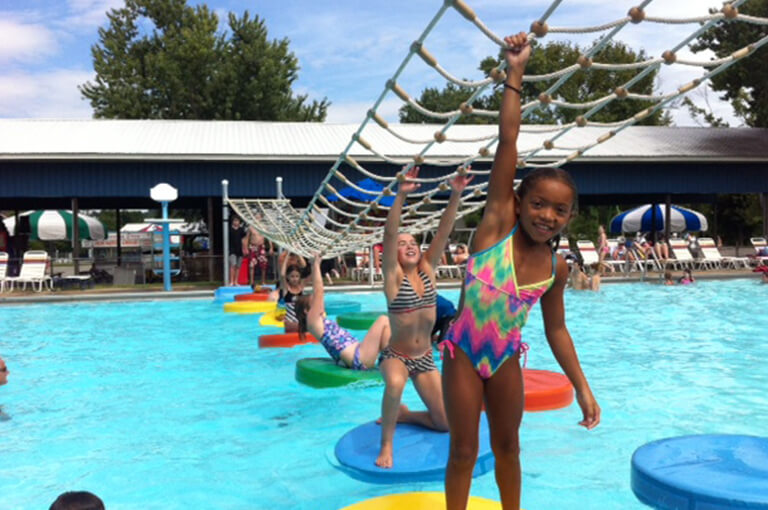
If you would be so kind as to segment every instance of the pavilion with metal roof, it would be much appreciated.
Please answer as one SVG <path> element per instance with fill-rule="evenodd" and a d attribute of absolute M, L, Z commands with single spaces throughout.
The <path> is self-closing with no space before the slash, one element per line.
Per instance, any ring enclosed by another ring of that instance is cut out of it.
<path fill-rule="evenodd" d="M 56 208 L 115 209 L 155 208 L 148 189 L 160 182 L 168 182 L 179 190 L 179 199 L 171 205 L 175 208 L 200 209 L 210 226 L 221 223 L 221 181 L 227 179 L 231 197 L 267 198 L 276 196 L 276 177 L 283 177 L 283 193 L 300 207 L 309 201 L 335 161 L 345 148 L 359 125 L 344 124 L 232 121 L 115 120 L 34 120 L 0 119 L 0 210 Z M 567 165 L 579 188 L 579 202 L 585 204 L 662 202 L 669 197 L 677 203 L 712 202 L 717 194 L 760 193 L 763 201 L 764 224 L 768 224 L 768 129 L 632 126 Z M 417 149 L 371 122 L 365 127 L 364 138 L 381 154 L 404 160 L 413 157 Z M 448 141 L 431 146 L 421 175 L 430 176 L 430 158 L 456 160 L 469 154 L 466 144 Z M 355 142 L 348 153 L 376 173 L 392 175 L 398 170 Z M 577 147 L 597 138 L 605 129 L 588 127 L 569 130 L 557 146 Z M 440 125 L 394 124 L 390 127 L 413 139 L 431 139 Z M 459 139 L 495 134 L 496 125 L 453 125 L 449 133 Z M 531 126 L 520 133 L 519 148 L 539 148 L 547 136 Z M 539 152 L 531 161 L 538 163 L 552 161 L 563 155 L 558 149 Z M 479 157 L 473 165 L 477 168 L 490 168 L 491 159 Z"/>
<path fill-rule="evenodd" d="M 0 209 L 66 206 L 71 198 L 79 198 L 83 208 L 147 207 L 149 187 L 165 180 L 179 189 L 181 200 L 190 207 L 221 195 L 221 179 L 229 179 L 232 197 L 274 197 L 276 176 L 284 177 L 284 194 L 301 202 L 311 197 L 339 154 L 343 151 L 358 126 L 350 124 L 137 120 L 0 120 Z M 608 195 L 709 195 L 721 193 L 768 193 L 768 129 L 730 128 L 654 127 L 633 126 L 595 147 L 567 166 L 578 184 L 581 201 Z M 414 146 L 396 138 L 372 122 L 364 130 L 365 139 L 380 152 L 397 159 L 414 156 Z M 466 144 L 448 142 L 433 145 L 428 154 L 432 157 L 450 159 L 467 156 Z M 439 125 L 393 124 L 394 129 L 415 138 L 430 139 Z M 600 135 L 599 128 L 572 129 L 564 138 L 563 145 L 578 146 Z M 450 132 L 458 137 L 478 136 L 497 132 L 493 125 L 454 125 Z M 379 168 L 387 167 L 363 147 L 355 143 L 349 153 L 357 160 Z M 519 147 L 537 147 L 545 137 L 533 133 L 522 132 Z M 542 151 L 531 161 L 544 162 L 563 154 L 556 151 Z M 490 165 L 489 158 L 478 158 L 476 166 Z"/>

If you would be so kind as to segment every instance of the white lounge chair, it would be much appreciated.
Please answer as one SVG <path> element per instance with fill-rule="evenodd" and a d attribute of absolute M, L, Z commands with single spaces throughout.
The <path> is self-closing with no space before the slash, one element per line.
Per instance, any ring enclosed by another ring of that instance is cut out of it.
<path fill-rule="evenodd" d="M 447 264 L 439 264 L 435 269 L 437 277 L 443 277 L 447 275 L 448 278 L 462 279 L 462 270 L 460 265 L 453 263 L 452 258 L 452 254 L 448 253 L 446 256 L 451 262 Z"/>
<path fill-rule="evenodd" d="M 577 247 L 582 259 L 584 265 L 587 266 L 599 262 L 599 257 L 596 249 L 593 242 L 590 240 L 577 240 Z"/>
<path fill-rule="evenodd" d="M 7 252 L 0 252 L 0 292 L 3 292 L 5 290 L 7 274 L 7 268 L 9 256 Z"/>
<path fill-rule="evenodd" d="M 563 236 L 564 237 L 560 237 L 556 251 L 558 255 L 559 253 L 569 264 L 573 261 L 567 256 L 573 256 L 573 252 L 571 250 L 569 241 L 567 237 Z"/>
<path fill-rule="evenodd" d="M 680 239 L 669 239 L 668 242 L 670 249 L 675 258 L 674 263 L 680 268 L 686 268 L 694 269 L 696 266 L 703 267 L 692 255 L 688 247 L 687 241 Z"/>
<path fill-rule="evenodd" d="M 768 255 L 761 255 L 762 249 L 768 248 L 768 243 L 765 238 L 761 237 L 751 237 L 750 241 L 752 245 L 755 250 L 756 257 L 759 262 L 768 263 Z"/>
<path fill-rule="evenodd" d="M 7 277 L 6 281 L 10 283 L 10 288 L 13 289 L 17 283 L 22 284 L 22 290 L 26 290 L 26 284 L 29 283 L 34 291 L 41 292 L 46 283 L 52 291 L 52 280 L 50 276 L 46 274 L 48 266 L 48 254 L 44 251 L 36 250 L 32 250 L 24 253 L 22 264 L 19 276 L 15 277 Z M 38 288 L 34 287 L 38 284 Z"/>
<path fill-rule="evenodd" d="M 713 238 L 704 238 L 699 238 L 698 243 L 704 259 L 716 268 L 730 267 L 734 269 L 741 265 L 745 268 L 749 268 L 749 257 L 726 257 L 722 256 Z"/>

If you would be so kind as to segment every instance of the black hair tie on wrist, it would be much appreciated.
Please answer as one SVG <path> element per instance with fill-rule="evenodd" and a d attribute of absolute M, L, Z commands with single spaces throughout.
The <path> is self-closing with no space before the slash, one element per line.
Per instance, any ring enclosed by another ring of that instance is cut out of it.
<path fill-rule="evenodd" d="M 519 89 L 505 82 L 503 84 L 505 88 L 508 88 L 516 92 L 521 96 L 522 96 L 522 91 Z"/>

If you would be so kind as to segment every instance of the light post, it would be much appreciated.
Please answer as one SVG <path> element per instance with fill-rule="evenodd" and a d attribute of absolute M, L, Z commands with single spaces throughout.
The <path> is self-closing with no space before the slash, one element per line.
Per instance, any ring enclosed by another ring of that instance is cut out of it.
<path fill-rule="evenodd" d="M 150 219 L 149 222 L 160 224 L 163 230 L 163 282 L 165 291 L 171 291 L 170 266 L 170 223 L 181 223 L 183 220 L 168 219 L 168 203 L 174 201 L 178 198 L 178 190 L 167 183 L 161 183 L 150 189 L 150 195 L 153 200 L 161 203 L 162 209 L 162 219 Z"/>

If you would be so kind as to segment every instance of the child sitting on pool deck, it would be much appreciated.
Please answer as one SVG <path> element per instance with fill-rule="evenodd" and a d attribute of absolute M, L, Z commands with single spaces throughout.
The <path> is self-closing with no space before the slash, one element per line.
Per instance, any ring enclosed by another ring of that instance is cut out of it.
<path fill-rule="evenodd" d="M 447 431 L 447 423 L 443 403 L 440 376 L 432 355 L 432 332 L 436 319 L 435 269 L 446 246 L 458 209 L 461 194 L 473 177 L 467 177 L 468 168 L 460 168 L 450 183 L 452 190 L 449 201 L 442 214 L 437 231 L 427 251 L 422 255 L 420 246 L 412 234 L 398 233 L 406 195 L 417 190 L 420 185 L 414 181 L 420 170 L 416 167 L 409 170 L 399 184 L 395 199 L 388 213 L 384 231 L 383 248 L 383 264 L 384 288 L 392 333 L 390 345 L 380 354 L 379 367 L 385 382 L 385 388 L 382 401 L 381 446 L 376 465 L 383 468 L 393 467 L 393 438 L 397 422 L 416 424 L 439 431 Z M 410 377 L 428 411 L 411 412 L 401 404 L 402 393 Z"/>
<path fill-rule="evenodd" d="M 499 137 L 490 177 L 485 211 L 472 243 L 458 314 L 444 342 L 443 383 L 446 410 L 450 427 L 450 450 L 445 479 L 446 510 L 462 510 L 466 508 L 478 450 L 478 430 L 481 411 L 484 402 L 489 425 L 497 481 L 503 510 L 519 509 L 521 482 L 519 454 L 519 428 L 523 413 L 524 393 L 520 354 L 525 349 L 520 332 L 533 305 L 540 299 L 546 337 L 553 354 L 573 386 L 583 415 L 580 425 L 592 430 L 600 422 L 600 409 L 583 374 L 565 320 L 563 298 L 568 272 L 566 261 L 555 253 L 561 232 L 572 218 L 577 194 L 573 181 L 566 171 L 555 168 L 542 168 L 528 172 L 515 193 L 514 184 L 518 159 L 517 140 L 521 123 L 521 90 L 524 70 L 531 52 L 525 32 L 505 38 L 507 69 L 499 118 Z"/>
<path fill-rule="evenodd" d="M 328 353 L 335 361 L 355 370 L 364 370 L 374 367 L 380 351 L 387 347 L 390 337 L 389 319 L 386 315 L 382 315 L 375 321 L 366 334 L 362 341 L 359 341 L 334 321 L 327 318 L 325 312 L 323 279 L 321 271 L 321 257 L 317 254 L 313 261 L 311 274 L 314 293 L 310 296 L 301 296 L 295 299 L 295 313 L 297 318 L 299 336 L 303 341 L 307 331 L 319 340 Z"/>

